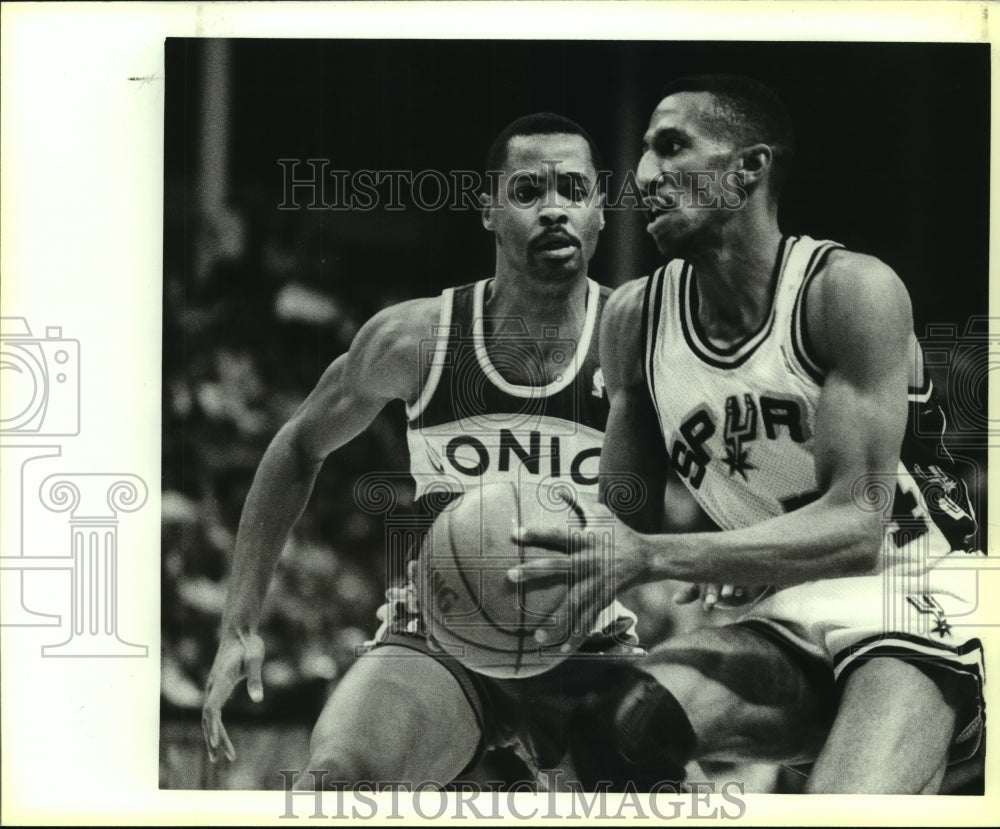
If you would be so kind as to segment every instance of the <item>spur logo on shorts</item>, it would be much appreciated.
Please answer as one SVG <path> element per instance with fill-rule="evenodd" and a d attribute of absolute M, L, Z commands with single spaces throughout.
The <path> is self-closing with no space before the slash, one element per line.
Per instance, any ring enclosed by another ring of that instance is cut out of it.
<path fill-rule="evenodd" d="M 934 625 L 930 632 L 943 638 L 951 635 L 951 626 L 946 618 L 944 610 L 935 598 L 926 594 L 922 594 L 918 597 L 910 595 L 906 597 L 907 601 L 918 613 L 933 616 Z"/>

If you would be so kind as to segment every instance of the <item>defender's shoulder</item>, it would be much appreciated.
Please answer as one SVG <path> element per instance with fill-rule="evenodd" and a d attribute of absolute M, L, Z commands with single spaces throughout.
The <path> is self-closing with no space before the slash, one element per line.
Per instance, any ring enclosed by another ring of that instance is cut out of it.
<path fill-rule="evenodd" d="M 605 321 L 611 316 L 616 323 L 623 323 L 630 319 L 638 321 L 641 317 L 649 277 L 642 277 L 627 282 L 616 289 L 610 294 L 605 307 Z"/>
<path fill-rule="evenodd" d="M 386 348 L 394 351 L 435 335 L 435 328 L 440 321 L 443 300 L 442 296 L 412 299 L 384 308 L 372 316 L 359 330 L 352 345 L 352 350 L 369 347 Z"/>
<path fill-rule="evenodd" d="M 643 277 L 626 283 L 615 290 L 607 302 L 602 321 L 600 339 L 601 362 L 609 389 L 618 389 L 642 382 L 642 363 L 644 328 L 642 322 L 648 278 Z"/>
<path fill-rule="evenodd" d="M 426 370 L 422 358 L 422 343 L 434 341 L 438 335 L 437 328 L 440 322 L 443 298 L 439 296 L 407 300 L 380 310 L 359 329 L 348 351 L 347 358 L 350 373 L 356 382 L 367 384 L 375 395 L 387 392 L 408 402 L 414 399 Z"/>

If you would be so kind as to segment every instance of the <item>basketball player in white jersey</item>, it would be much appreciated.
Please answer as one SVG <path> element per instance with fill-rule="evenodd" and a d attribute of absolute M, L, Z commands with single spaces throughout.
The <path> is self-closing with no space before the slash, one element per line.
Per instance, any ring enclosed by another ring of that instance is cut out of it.
<path fill-rule="evenodd" d="M 789 763 L 815 761 L 806 789 L 813 792 L 888 793 L 937 792 L 948 762 L 966 758 L 980 742 L 983 722 L 981 646 L 952 622 L 975 608 L 974 579 L 950 566 L 971 555 L 975 521 L 964 487 L 949 469 L 949 455 L 919 441 L 907 419 L 939 415 L 913 331 L 909 296 L 896 274 L 881 261 L 828 242 L 781 234 L 777 219 L 778 192 L 793 144 L 788 115 L 770 89 L 739 76 L 697 76 L 669 84 L 649 123 L 637 176 L 648 194 L 648 231 L 669 263 L 648 278 L 626 284 L 608 301 L 600 353 L 612 405 L 600 469 L 608 481 L 624 471 L 645 478 L 650 507 L 640 519 L 618 524 L 613 560 L 586 549 L 572 572 L 585 573 L 580 588 L 612 578 L 618 591 L 639 583 L 677 578 L 716 592 L 720 584 L 764 585 L 744 607 L 718 609 L 730 623 L 667 641 L 641 667 L 647 677 L 612 690 L 581 709 L 576 765 L 590 781 L 657 781 L 671 770 L 679 778 L 688 759 L 766 759 Z M 663 534 L 658 525 L 664 475 L 671 466 L 722 532 Z M 542 579 L 557 559 L 537 561 L 510 575 L 514 580 Z M 523 539 L 557 546 L 565 541 L 524 528 Z M 687 195 L 700 189 L 700 206 Z"/>
<path fill-rule="evenodd" d="M 306 504 L 323 460 L 362 431 L 391 399 L 405 400 L 412 473 L 427 526 L 449 497 L 487 482 L 505 479 L 532 486 L 543 480 L 563 481 L 597 500 L 598 462 L 608 405 L 597 362 L 598 317 L 610 291 L 588 278 L 588 266 L 604 223 L 594 144 L 581 127 L 559 115 L 541 114 L 518 119 L 498 136 L 488 160 L 488 170 L 501 172 L 482 212 L 483 225 L 495 235 L 496 265 L 493 278 L 385 309 L 362 327 L 347 353 L 334 361 L 303 405 L 268 447 L 250 489 L 240 524 L 217 656 L 207 683 L 202 722 L 211 759 L 236 756 L 221 720 L 221 708 L 243 677 L 252 700 L 262 699 L 263 642 L 256 632 L 262 603 L 278 556 Z M 335 688 L 314 729 L 307 769 L 328 772 L 322 781 L 303 773 L 296 785 L 352 786 L 364 781 L 449 782 L 471 767 L 490 745 L 514 745 L 529 766 L 554 766 L 565 752 L 561 726 L 584 679 L 599 681 L 597 669 L 589 677 L 578 659 L 537 678 L 497 681 L 471 673 L 427 641 L 412 586 L 392 589 L 375 646 L 362 655 Z M 584 648 L 636 652 L 618 641 L 635 618 L 615 603 L 597 628 L 608 627 L 609 635 L 596 637 Z"/>

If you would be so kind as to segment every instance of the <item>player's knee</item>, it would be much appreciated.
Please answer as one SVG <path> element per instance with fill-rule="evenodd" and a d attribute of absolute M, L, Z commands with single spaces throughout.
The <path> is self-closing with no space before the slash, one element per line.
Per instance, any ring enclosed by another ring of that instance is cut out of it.
<path fill-rule="evenodd" d="M 301 789 L 349 789 L 376 785 L 379 780 L 416 785 L 431 782 L 443 786 L 458 776 L 474 757 L 480 741 L 478 729 L 462 734 L 451 732 L 445 723 L 433 724 L 415 715 L 412 720 L 397 718 L 393 721 L 397 727 L 389 733 L 346 729 L 343 733 L 314 736 L 307 770 L 311 773 L 295 786 Z M 427 731 L 432 728 L 454 734 L 453 739 L 442 741 Z"/>
<path fill-rule="evenodd" d="M 429 657 L 413 658 L 412 652 L 407 652 L 405 662 L 391 658 L 393 654 L 364 657 L 334 693 L 314 728 L 310 743 L 310 768 L 328 771 L 329 780 L 346 781 L 350 785 L 376 780 L 412 781 L 428 779 L 448 781 L 461 772 L 478 748 L 481 737 L 475 713 L 451 674 Z"/>
<path fill-rule="evenodd" d="M 378 711 L 367 711 L 361 707 L 351 704 L 353 696 L 334 693 L 313 729 L 310 740 L 310 757 L 307 769 L 326 774 L 327 788 L 351 788 L 364 781 L 378 779 L 380 775 L 393 772 L 395 744 L 392 739 L 390 718 L 380 716 Z M 303 788 L 315 789 L 318 785 L 307 780 Z"/>
<path fill-rule="evenodd" d="M 332 705 L 327 708 L 313 730 L 310 742 L 310 758 L 308 768 L 325 771 L 330 781 L 340 787 L 355 787 L 360 783 L 382 779 L 395 779 L 406 772 L 412 756 L 416 756 L 413 744 L 414 732 L 424 723 L 411 707 L 378 705 L 368 710 Z M 338 712 L 349 716 L 338 717 Z"/>
<path fill-rule="evenodd" d="M 381 772 L 378 766 L 378 758 L 372 749 L 363 745 L 350 745 L 341 740 L 314 738 L 311 744 L 310 756 L 307 766 L 296 778 L 295 785 L 296 790 L 333 790 L 353 789 L 366 782 L 378 779 Z"/>

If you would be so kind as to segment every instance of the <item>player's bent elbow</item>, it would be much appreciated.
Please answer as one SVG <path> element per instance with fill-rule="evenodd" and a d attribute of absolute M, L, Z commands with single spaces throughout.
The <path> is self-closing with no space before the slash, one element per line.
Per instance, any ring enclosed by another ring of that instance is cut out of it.
<path fill-rule="evenodd" d="M 844 547 L 841 562 L 845 575 L 862 575 L 871 573 L 877 568 L 880 560 L 884 531 L 881 514 L 869 515 L 862 515 L 854 524 L 851 541 Z"/>
<path fill-rule="evenodd" d="M 268 448 L 267 453 L 289 471 L 291 477 L 295 479 L 310 479 L 318 466 L 322 465 L 323 457 L 313 450 L 309 438 L 308 431 L 298 419 L 293 418 L 280 429 Z"/>

